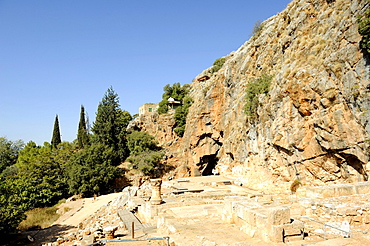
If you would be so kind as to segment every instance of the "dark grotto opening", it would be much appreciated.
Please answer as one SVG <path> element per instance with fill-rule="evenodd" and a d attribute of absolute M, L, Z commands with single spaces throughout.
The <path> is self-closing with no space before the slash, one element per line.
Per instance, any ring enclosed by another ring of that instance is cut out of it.
<path fill-rule="evenodd" d="M 201 176 L 206 176 L 213 175 L 213 174 L 212 170 L 215 169 L 216 166 L 218 162 L 217 154 L 214 154 L 210 155 L 206 155 L 202 157 L 201 157 L 199 165 L 198 163 L 199 168 L 199 172 L 201 173 Z"/>

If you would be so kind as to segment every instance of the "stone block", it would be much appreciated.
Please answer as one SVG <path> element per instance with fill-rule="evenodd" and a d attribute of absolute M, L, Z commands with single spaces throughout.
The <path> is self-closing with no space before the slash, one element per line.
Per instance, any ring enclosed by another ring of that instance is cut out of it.
<path fill-rule="evenodd" d="M 346 207 L 344 211 L 345 212 L 344 215 L 349 216 L 356 216 L 357 214 L 356 208 L 350 207 Z"/>
<path fill-rule="evenodd" d="M 267 214 L 267 223 L 273 225 L 280 225 L 290 223 L 290 210 L 288 207 L 282 206 L 281 207 L 277 207 L 269 208 Z"/>
<path fill-rule="evenodd" d="M 271 225 L 270 227 L 269 225 L 268 235 L 268 239 L 273 242 L 278 243 L 279 243 L 283 242 L 284 234 L 284 227 L 281 225 Z"/>
<path fill-rule="evenodd" d="M 363 216 L 363 223 L 368 224 L 370 223 L 370 215 L 368 214 L 364 215 Z"/>
<path fill-rule="evenodd" d="M 84 234 L 83 239 L 81 242 L 81 246 L 84 246 L 89 245 L 94 243 L 95 241 L 94 235 L 85 235 Z"/>
<path fill-rule="evenodd" d="M 283 225 L 284 233 L 285 236 L 301 235 L 304 229 L 304 224 L 303 222 L 298 220 L 294 220 L 292 223 Z"/>
<path fill-rule="evenodd" d="M 306 190 L 306 196 L 309 198 L 313 198 L 315 199 L 322 198 L 321 190 L 319 191 L 320 190 L 316 187 L 307 187 Z"/>
<path fill-rule="evenodd" d="M 240 219 L 244 220 L 246 219 L 245 216 L 245 212 L 246 208 L 243 204 L 239 203 L 237 203 L 236 205 L 235 203 L 234 210 L 236 214 Z"/>
<path fill-rule="evenodd" d="M 351 185 L 343 185 L 335 187 L 335 195 L 338 196 L 348 196 L 356 194 L 356 190 L 354 185 L 350 184 Z"/>
<path fill-rule="evenodd" d="M 361 182 L 363 183 L 359 183 L 355 185 L 356 193 L 357 194 L 365 194 L 370 193 L 370 183 L 366 182 Z"/>
<path fill-rule="evenodd" d="M 248 224 L 252 226 L 256 226 L 256 214 L 255 210 L 250 209 L 246 209 L 248 210 L 245 210 L 246 220 L 245 220 Z"/>
<path fill-rule="evenodd" d="M 321 196 L 324 198 L 334 197 L 336 196 L 335 192 L 335 188 L 330 186 L 326 186 L 328 187 L 323 187 L 320 189 L 319 189 L 321 193 Z"/>
<path fill-rule="evenodd" d="M 257 213 L 259 212 L 255 213 L 255 219 L 256 223 L 255 223 L 257 228 L 263 228 L 267 226 L 267 216 L 265 214 L 259 213 Z"/>

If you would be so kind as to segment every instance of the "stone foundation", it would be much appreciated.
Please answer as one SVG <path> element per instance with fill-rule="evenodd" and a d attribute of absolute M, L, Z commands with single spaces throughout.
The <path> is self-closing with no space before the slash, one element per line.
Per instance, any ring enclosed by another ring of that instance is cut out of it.
<path fill-rule="evenodd" d="M 302 221 L 292 220 L 290 216 L 290 209 L 285 206 L 274 206 L 270 205 L 266 206 L 262 206 L 250 199 L 246 199 L 240 200 L 240 197 L 230 197 L 225 199 L 225 208 L 223 216 L 225 220 L 230 222 L 231 217 L 232 221 L 241 227 L 240 229 L 248 235 L 265 241 L 280 242 L 284 242 L 285 237 L 290 236 L 299 236 L 303 235 L 304 226 Z"/>
<path fill-rule="evenodd" d="M 306 196 L 310 198 L 327 198 L 332 197 L 347 196 L 359 194 L 365 194 L 370 193 L 370 182 L 361 182 L 357 183 L 339 184 L 323 186 L 311 187 L 307 187 L 306 192 Z"/>

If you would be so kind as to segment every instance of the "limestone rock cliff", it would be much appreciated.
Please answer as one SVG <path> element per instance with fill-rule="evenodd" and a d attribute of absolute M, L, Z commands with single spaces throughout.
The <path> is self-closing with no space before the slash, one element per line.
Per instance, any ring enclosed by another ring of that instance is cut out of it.
<path fill-rule="evenodd" d="M 362 14 L 369 5 L 366 0 L 294 0 L 280 13 L 263 22 L 262 30 L 256 34 L 236 51 L 226 56 L 226 62 L 218 72 L 211 74 L 211 69 L 207 69 L 197 76 L 191 85 L 191 96 L 194 102 L 189 111 L 184 137 L 180 139 L 174 136 L 169 127 L 166 132 L 171 135 L 159 137 L 163 144 L 176 140 L 176 145 L 167 144 L 170 163 L 172 157 L 182 169 L 191 170 L 191 175 L 209 175 L 216 171 L 222 174 L 238 176 L 242 183 L 258 188 L 268 185 L 288 184 L 297 178 L 308 184 L 320 184 L 330 182 L 351 182 L 367 179 L 366 166 L 368 159 L 367 140 L 370 133 L 370 88 L 368 58 L 364 57 L 359 47 L 360 36 L 358 32 L 357 17 Z M 251 121 L 244 111 L 246 89 L 252 78 L 258 78 L 264 74 L 274 75 L 268 95 L 262 94 L 258 96 L 259 106 L 257 112 L 257 120 Z M 205 75 L 211 76 L 208 80 L 201 81 L 196 80 Z M 150 133 L 160 136 L 151 129 Z"/>

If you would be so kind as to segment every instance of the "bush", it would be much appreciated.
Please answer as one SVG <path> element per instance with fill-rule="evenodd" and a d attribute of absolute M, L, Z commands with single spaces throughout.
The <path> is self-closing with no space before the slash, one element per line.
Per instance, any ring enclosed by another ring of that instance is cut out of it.
<path fill-rule="evenodd" d="M 211 69 L 212 74 L 219 71 L 222 67 L 224 64 L 226 60 L 223 56 L 222 58 L 216 59 Z"/>
<path fill-rule="evenodd" d="M 186 120 L 189 109 L 193 102 L 192 98 L 191 98 L 187 96 L 187 97 L 184 98 L 183 105 L 177 108 L 174 115 L 176 123 L 176 127 L 174 130 L 177 135 L 181 137 L 184 135 L 185 130 Z"/>
<path fill-rule="evenodd" d="M 164 114 L 168 112 L 168 99 L 164 100 L 163 99 L 160 103 L 159 101 L 158 107 L 158 111 L 157 109 L 158 114 Z"/>
<path fill-rule="evenodd" d="M 259 105 L 258 96 L 258 95 L 263 94 L 268 94 L 271 83 L 273 76 L 264 74 L 261 77 L 250 80 L 247 86 L 246 93 L 246 98 L 245 109 L 244 107 L 245 112 L 249 117 L 250 120 L 253 121 L 257 119 L 257 110 Z"/>
<path fill-rule="evenodd" d="M 157 143 L 154 137 L 149 134 L 145 132 L 134 131 L 128 135 L 127 138 L 127 144 L 130 151 L 130 155 L 134 155 L 152 150 L 158 150 Z"/>
<path fill-rule="evenodd" d="M 362 50 L 365 54 L 370 54 L 370 8 L 368 9 L 367 9 L 364 15 L 359 17 L 358 20 L 359 25 L 358 26 L 358 30 L 361 35 L 362 35 L 362 39 L 360 42 L 360 46 Z"/>
<path fill-rule="evenodd" d="M 259 20 L 255 22 L 252 32 L 251 36 L 257 35 L 256 36 L 260 35 L 261 31 L 262 33 L 263 27 L 263 23 Z"/>
<path fill-rule="evenodd" d="M 127 141 L 130 152 L 130 157 L 126 160 L 131 163 L 129 167 L 139 171 L 146 175 L 153 175 L 155 170 L 159 165 L 162 158 L 164 154 L 158 146 L 156 141 L 155 141 L 154 137 L 145 132 L 134 131 L 127 136 Z"/>
<path fill-rule="evenodd" d="M 160 151 L 145 151 L 147 152 L 142 152 L 129 157 L 127 160 L 131 163 L 129 167 L 137 170 L 141 172 L 145 175 L 151 176 L 154 174 L 154 170 L 159 166 L 161 160 L 164 155 L 164 153 Z"/>

